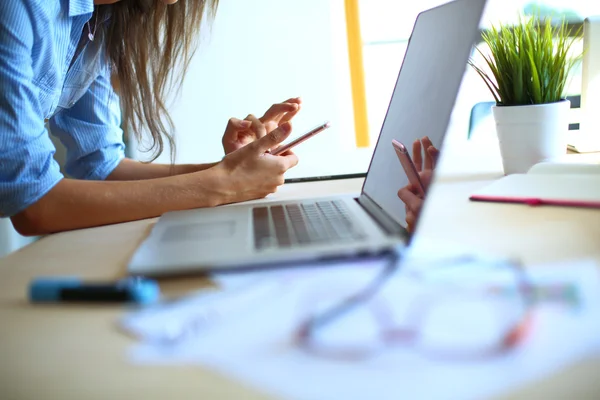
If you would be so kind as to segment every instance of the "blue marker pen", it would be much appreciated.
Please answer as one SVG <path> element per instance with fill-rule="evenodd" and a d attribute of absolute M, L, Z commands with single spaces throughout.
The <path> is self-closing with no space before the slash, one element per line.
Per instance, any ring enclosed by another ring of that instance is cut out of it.
<path fill-rule="evenodd" d="M 31 302 L 83 302 L 106 303 L 125 303 L 150 304 L 158 301 L 160 294 L 160 288 L 156 281 L 140 278 L 128 278 L 114 282 L 101 282 L 95 283 L 85 282 L 75 277 L 50 277 L 34 279 L 29 285 L 29 297 Z"/>

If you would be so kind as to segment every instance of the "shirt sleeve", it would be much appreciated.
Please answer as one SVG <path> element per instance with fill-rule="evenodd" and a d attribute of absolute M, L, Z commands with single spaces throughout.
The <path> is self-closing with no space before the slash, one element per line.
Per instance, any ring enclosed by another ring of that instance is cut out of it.
<path fill-rule="evenodd" d="M 31 55 L 34 42 L 34 37 L 30 11 L 26 2 L 14 0 L 0 0 L 0 91 L 0 216 L 13 216 L 37 201 L 62 179 L 59 167 L 53 157 L 55 149 L 44 126 L 44 118 L 39 101 L 39 90 L 34 83 L 34 78 Z"/>
<path fill-rule="evenodd" d="M 120 102 L 110 82 L 110 70 L 107 66 L 102 68 L 99 75 L 83 95 L 72 107 L 58 111 L 50 120 L 50 129 L 53 135 L 59 138 L 67 150 L 67 158 L 65 166 L 66 173 L 74 178 L 92 180 L 104 180 L 118 165 L 124 157 L 124 149 L 123 132 L 121 128 L 121 117 Z"/>

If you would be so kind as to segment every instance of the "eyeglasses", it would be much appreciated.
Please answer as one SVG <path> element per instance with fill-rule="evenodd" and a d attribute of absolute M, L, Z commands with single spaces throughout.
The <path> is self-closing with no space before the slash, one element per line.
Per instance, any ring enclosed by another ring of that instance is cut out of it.
<path fill-rule="evenodd" d="M 316 270 L 287 271 L 282 275 L 266 278 L 257 278 L 256 282 L 231 292 L 218 292 L 191 297 L 136 312 L 136 317 L 122 320 L 122 327 L 128 332 L 145 340 L 167 346 L 175 346 L 201 336 L 214 323 L 225 317 L 251 313 L 266 302 L 281 298 L 284 305 L 271 315 L 285 326 L 286 342 L 315 355 L 346 360 L 367 358 L 395 348 L 402 347 L 439 357 L 476 357 L 499 353 L 516 345 L 527 330 L 533 305 L 540 303 L 553 303 L 577 309 L 581 302 L 576 282 L 548 281 L 532 283 L 519 264 L 508 261 L 490 261 L 466 256 L 451 259 L 428 261 L 417 267 L 412 260 L 409 265 L 398 266 L 398 255 L 394 253 L 389 261 L 379 259 L 342 268 L 335 267 Z"/>
<path fill-rule="evenodd" d="M 525 272 L 519 263 L 508 261 L 489 261 L 468 257 L 460 257 L 408 272 L 400 269 L 395 258 L 382 268 L 367 285 L 345 280 L 335 282 L 325 281 L 304 296 L 299 305 L 300 321 L 294 335 L 295 343 L 311 354 L 344 360 L 363 359 L 398 345 L 408 346 L 428 355 L 438 357 L 467 358 L 487 356 L 500 353 L 516 345 L 527 330 L 533 299 L 531 286 Z"/>

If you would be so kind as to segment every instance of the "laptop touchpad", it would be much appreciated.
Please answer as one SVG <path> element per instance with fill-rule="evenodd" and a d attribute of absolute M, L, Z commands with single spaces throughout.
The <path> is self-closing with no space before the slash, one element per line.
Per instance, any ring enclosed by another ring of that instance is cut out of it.
<path fill-rule="evenodd" d="M 161 238 L 161 241 L 166 242 L 171 242 L 175 241 L 179 242 L 187 240 L 193 241 L 204 240 L 211 240 L 228 238 L 234 235 L 235 221 L 224 221 L 222 222 L 198 223 L 177 225 L 169 227 L 165 230 Z"/>

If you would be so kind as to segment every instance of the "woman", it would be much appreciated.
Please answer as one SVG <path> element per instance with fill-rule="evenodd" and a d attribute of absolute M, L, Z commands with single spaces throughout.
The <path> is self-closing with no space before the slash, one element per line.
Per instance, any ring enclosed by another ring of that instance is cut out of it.
<path fill-rule="evenodd" d="M 431 141 L 427 136 L 414 141 L 413 146 L 413 161 L 423 184 L 426 189 L 429 187 L 432 177 L 433 171 L 439 155 L 439 151 L 434 147 Z M 425 194 L 419 188 L 410 184 L 398 190 L 398 197 L 405 203 L 407 229 L 410 233 L 414 232 L 421 209 Z"/>
<path fill-rule="evenodd" d="M 284 172 L 298 163 L 295 155 L 272 156 L 264 153 L 287 138 L 291 131 L 290 121 L 300 109 L 300 99 L 292 99 L 273 105 L 260 119 L 250 115 L 244 120 L 231 118 L 222 137 L 226 156 L 219 163 L 195 165 L 162 165 L 138 162 L 125 158 L 121 125 L 132 127 L 137 137 L 144 130 L 151 134 L 153 155 L 161 154 L 165 140 L 172 144 L 170 133 L 171 121 L 165 107 L 165 96 L 172 88 L 170 82 L 180 82 L 189 63 L 204 15 L 214 16 L 218 0 L 0 0 L 0 216 L 9 217 L 20 234 L 35 235 L 147 218 L 159 215 L 167 211 L 212 206 L 264 197 L 284 182 Z M 53 134 L 67 147 L 66 171 L 73 179 L 63 177 L 53 157 L 54 149 L 44 125 L 46 119 Z M 115 77 L 117 85 L 110 84 Z"/>

